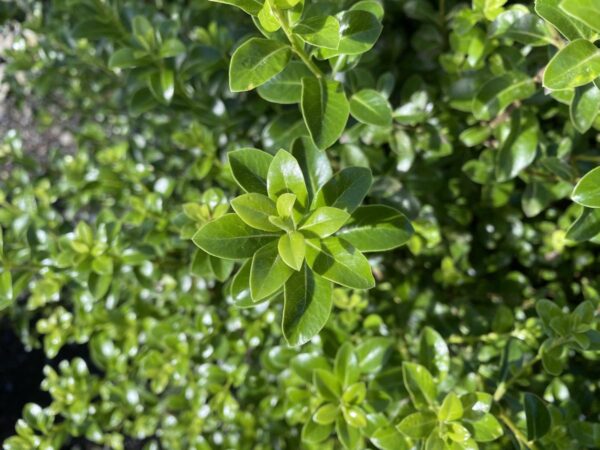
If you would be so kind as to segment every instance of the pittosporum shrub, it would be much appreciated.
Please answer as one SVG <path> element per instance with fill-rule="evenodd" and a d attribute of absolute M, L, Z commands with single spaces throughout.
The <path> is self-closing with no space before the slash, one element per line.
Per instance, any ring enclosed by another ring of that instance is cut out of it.
<path fill-rule="evenodd" d="M 40 389 L 49 395 L 46 403 L 2 404 L 3 415 L 25 407 L 3 444 L 6 450 L 79 448 L 132 449 L 508 449 L 600 449 L 599 319 L 600 157 L 597 144 L 600 128 L 600 3 L 594 0 L 472 0 L 217 0 L 211 1 L 17 0 L 0 3 L 0 131 L 0 320 L 29 350 L 42 349 L 47 360 Z"/>

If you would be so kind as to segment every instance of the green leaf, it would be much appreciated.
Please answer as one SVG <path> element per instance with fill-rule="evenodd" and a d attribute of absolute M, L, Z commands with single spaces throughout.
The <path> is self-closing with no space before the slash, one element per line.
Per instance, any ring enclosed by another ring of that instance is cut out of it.
<path fill-rule="evenodd" d="M 157 100 L 163 103 L 169 104 L 173 98 L 175 90 L 175 83 L 173 70 L 168 69 L 161 69 L 160 71 L 152 74 L 149 79 L 148 87 Z"/>
<path fill-rule="evenodd" d="M 370 437 L 370 441 L 374 444 L 377 449 L 384 450 L 408 450 L 409 448 L 404 437 L 399 433 L 395 427 L 389 426 L 384 426 L 377 429 Z"/>
<path fill-rule="evenodd" d="M 337 437 L 343 446 L 345 450 L 358 450 L 361 446 L 361 436 L 360 431 L 356 428 L 347 423 L 343 416 L 342 417 L 338 416 L 336 423 L 336 431 Z"/>
<path fill-rule="evenodd" d="M 274 6 L 280 9 L 288 9 L 292 8 L 302 1 L 303 0 L 273 0 L 273 2 Z"/>
<path fill-rule="evenodd" d="M 337 50 L 322 49 L 322 53 L 323 57 L 328 58 L 337 54 L 348 55 L 359 55 L 368 51 L 373 47 L 380 35 L 382 30 L 382 26 L 376 16 L 369 12 L 362 10 L 350 10 L 340 13 L 337 17 L 340 25 L 341 37 Z"/>
<path fill-rule="evenodd" d="M 562 0 L 559 7 L 570 16 L 582 22 L 598 33 L 600 33 L 600 8 L 596 0 Z"/>
<path fill-rule="evenodd" d="M 536 395 L 529 393 L 524 393 L 524 404 L 527 426 L 527 435 L 529 440 L 535 440 L 539 439 L 549 432 L 551 425 L 551 416 L 544 402 Z"/>
<path fill-rule="evenodd" d="M 434 375 L 440 379 L 444 379 L 448 373 L 450 368 L 450 357 L 448 347 L 441 335 L 437 331 L 430 327 L 426 326 L 421 333 L 419 343 L 419 362 Z"/>
<path fill-rule="evenodd" d="M 296 346 L 304 344 L 314 337 L 323 328 L 330 314 L 332 305 L 332 287 L 330 282 L 310 271 L 305 265 L 300 271 L 296 272 L 289 278 L 284 287 L 284 303 L 282 327 L 284 337 L 290 346 Z"/>
<path fill-rule="evenodd" d="M 291 231 L 281 236 L 278 242 L 278 248 L 279 254 L 287 266 L 294 270 L 298 271 L 301 269 L 306 253 L 306 247 L 304 237 L 301 232 Z"/>
<path fill-rule="evenodd" d="M 252 257 L 257 250 L 279 237 L 279 234 L 255 229 L 250 227 L 245 223 L 235 214 L 227 214 L 202 226 L 196 233 L 193 238 L 193 242 L 199 247 L 211 255 L 226 259 L 242 259 Z"/>
<path fill-rule="evenodd" d="M 186 49 L 185 45 L 178 39 L 174 38 L 170 38 L 172 39 L 168 39 L 161 44 L 159 52 L 159 56 L 162 58 L 168 58 L 177 56 L 183 53 L 185 53 Z"/>
<path fill-rule="evenodd" d="M 237 214 L 245 223 L 254 228 L 266 231 L 279 231 L 279 228 L 273 225 L 269 220 L 269 216 L 277 214 L 276 204 L 269 198 L 263 194 L 255 193 L 248 193 L 237 197 L 231 201 L 231 206 Z"/>
<path fill-rule="evenodd" d="M 292 153 L 298 162 L 303 173 L 307 188 L 310 202 L 312 202 L 315 194 L 332 176 L 332 171 L 330 163 L 325 152 L 318 149 L 309 137 L 302 137 L 295 140 L 292 146 Z"/>
<path fill-rule="evenodd" d="M 312 419 L 317 423 L 322 425 L 326 425 L 334 423 L 339 412 L 338 405 L 331 403 L 326 403 L 318 409 L 313 415 Z"/>
<path fill-rule="evenodd" d="M 464 423 L 475 441 L 480 442 L 489 442 L 497 439 L 504 434 L 502 426 L 492 414 L 486 412 L 477 420 L 471 420 Z"/>
<path fill-rule="evenodd" d="M 594 44 L 584 39 L 578 39 L 571 42 L 557 53 L 550 61 L 545 70 L 543 78 L 543 83 L 546 88 L 553 90 L 560 90 L 573 88 L 585 85 L 593 81 L 600 76 L 600 52 Z"/>
<path fill-rule="evenodd" d="M 337 235 L 346 240 L 359 250 L 363 252 L 368 252 L 385 251 L 393 249 L 405 244 L 413 234 L 413 229 L 407 218 L 401 213 L 395 209 L 384 205 L 369 205 L 359 207 L 353 212 L 349 221 Z"/>
<path fill-rule="evenodd" d="M 230 295 L 236 307 L 243 308 L 256 306 L 256 303 L 252 299 L 250 291 L 250 278 L 251 264 L 252 260 L 248 258 L 242 265 L 233 278 L 230 287 Z"/>
<path fill-rule="evenodd" d="M 266 82 L 279 73 L 285 68 L 291 57 L 292 52 L 288 45 L 277 41 L 259 38 L 251 38 L 238 47 L 232 56 L 229 71 L 229 78 L 230 90 L 233 92 L 249 91 L 257 87 Z"/>
<path fill-rule="evenodd" d="M 305 42 L 311 45 L 324 48 L 337 49 L 340 42 L 340 26 L 338 21 L 335 17 L 316 15 L 302 19 L 293 29 L 294 34 L 300 37 Z"/>
<path fill-rule="evenodd" d="M 342 396 L 342 401 L 347 404 L 353 404 L 358 405 L 362 404 L 366 397 L 367 390 L 365 382 L 357 382 L 347 387 L 344 392 Z M 348 367 L 346 374 L 347 376 L 349 370 L 353 372 L 352 376 L 347 379 L 357 379 L 361 371 L 356 367 Z M 351 359 L 355 360 L 355 356 Z"/>
<path fill-rule="evenodd" d="M 600 208 L 600 167 L 595 168 L 583 176 L 576 185 L 571 196 L 572 200 L 577 203 L 589 208 Z"/>
<path fill-rule="evenodd" d="M 539 351 L 542 357 L 542 363 L 545 370 L 552 375 L 559 376 L 566 367 L 568 360 L 567 348 L 563 345 L 555 345 L 555 339 L 547 339 L 541 346 Z"/>
<path fill-rule="evenodd" d="M 359 428 L 364 428 L 367 424 L 367 420 L 364 412 L 359 407 L 355 406 L 350 406 L 344 405 L 342 408 L 343 417 L 346 423 L 351 427 L 361 429 Z"/>
<path fill-rule="evenodd" d="M 296 197 L 297 203 L 302 210 L 306 209 L 308 201 L 308 194 L 302 171 L 296 159 L 288 152 L 284 150 L 279 150 L 273 159 L 269 167 L 267 178 L 267 190 L 271 199 L 275 200 L 281 195 L 285 193 L 293 193 Z"/>
<path fill-rule="evenodd" d="M 337 350 L 334 366 L 334 372 L 343 386 L 348 386 L 358 381 L 360 374 L 360 369 L 358 363 L 358 359 L 353 347 L 350 343 L 346 342 Z"/>
<path fill-rule="evenodd" d="M 258 301 L 269 297 L 279 291 L 292 274 L 293 270 L 284 263 L 278 252 L 277 246 L 277 242 L 273 241 L 263 247 L 256 252 L 252 259 L 250 278 L 250 284 L 252 299 Z"/>
<path fill-rule="evenodd" d="M 570 114 L 571 120 L 575 128 L 581 133 L 585 133 L 592 127 L 600 109 L 600 90 L 593 83 L 587 84 L 589 85 L 579 87 L 575 89 L 575 95 L 570 105 Z"/>
<path fill-rule="evenodd" d="M 292 217 L 294 207 L 296 200 L 296 195 L 289 193 L 285 193 L 280 195 L 277 199 L 276 208 L 278 213 L 280 217 L 285 219 Z"/>
<path fill-rule="evenodd" d="M 457 395 L 453 392 L 450 392 L 444 399 L 438 413 L 438 417 L 439 421 L 444 422 L 455 421 L 463 417 L 463 409 L 461 401 Z"/>
<path fill-rule="evenodd" d="M 596 208 L 583 208 L 583 209 L 580 215 L 576 220 L 569 228 L 565 237 L 570 240 L 577 242 L 581 242 L 589 240 L 600 234 L 600 209 Z"/>
<path fill-rule="evenodd" d="M 406 417 L 398 424 L 397 429 L 411 439 L 422 439 L 428 437 L 436 427 L 438 423 L 438 419 L 434 413 L 427 411 L 422 412 L 418 412 L 411 414 Z"/>
<path fill-rule="evenodd" d="M 474 116 L 479 120 L 491 120 L 501 113 L 511 104 L 516 101 L 528 98 L 534 94 L 536 90 L 535 84 L 532 78 L 525 74 L 520 72 L 507 72 L 488 81 L 479 89 L 473 100 L 472 109 Z"/>
<path fill-rule="evenodd" d="M 321 188 L 317 193 L 313 201 L 313 208 L 328 206 L 344 210 L 351 213 L 360 205 L 370 189 L 372 182 L 372 176 L 369 169 L 361 167 L 350 167 L 344 169 L 336 174 L 326 183 Z"/>
<path fill-rule="evenodd" d="M 132 68 L 138 66 L 138 61 L 135 55 L 135 50 L 128 47 L 124 47 L 114 52 L 111 56 L 108 64 L 110 69 L 121 68 Z"/>
<path fill-rule="evenodd" d="M 553 25 L 569 40 L 574 40 L 579 38 L 583 38 L 587 39 L 593 37 L 593 32 L 583 23 L 568 15 L 559 7 L 562 0 L 536 0 L 535 5 L 536 13 Z"/>
<path fill-rule="evenodd" d="M 320 369 L 315 369 L 313 373 L 313 384 L 316 388 L 319 396 L 326 400 L 333 402 L 338 403 L 342 392 L 342 387 L 339 381 L 333 373 L 328 370 Z"/>
<path fill-rule="evenodd" d="M 302 83 L 303 78 L 312 76 L 312 72 L 304 63 L 297 61 L 291 61 L 285 68 L 285 69 L 257 88 L 258 94 L 264 99 L 272 103 L 287 104 L 299 103 L 301 101 Z"/>
<path fill-rule="evenodd" d="M 256 16 L 260 11 L 263 7 L 264 0 L 211 0 L 209 1 L 235 6 L 241 9 L 245 12 L 251 15 Z"/>
<path fill-rule="evenodd" d="M 13 286 L 11 272 L 5 268 L 0 268 L 0 311 L 11 305 L 14 299 L 13 296 Z"/>
<path fill-rule="evenodd" d="M 154 27 L 153 29 L 152 25 L 144 16 L 138 15 L 133 18 L 132 23 L 133 34 L 137 40 L 146 50 L 151 50 L 155 43 Z"/>
<path fill-rule="evenodd" d="M 428 370 L 424 367 L 418 364 L 406 362 L 403 362 L 402 369 L 404 384 L 409 393 L 414 406 L 418 409 L 422 409 L 434 404 L 437 394 L 437 390 L 432 377 Z"/>
<path fill-rule="evenodd" d="M 539 17 L 534 14 L 531 14 L 519 9 L 514 9 L 503 12 L 495 19 L 490 28 L 488 35 L 490 37 L 505 37 L 516 41 L 525 45 L 538 46 L 544 46 L 552 43 L 552 32 L 546 23 Z"/>
<path fill-rule="evenodd" d="M 374 287 L 375 283 L 368 260 L 357 250 L 350 244 L 342 239 L 335 237 L 329 237 L 321 240 L 317 239 L 306 239 L 306 260 L 311 269 L 324 278 L 346 287 L 357 289 L 369 289 Z"/>
<path fill-rule="evenodd" d="M 509 180 L 518 176 L 521 171 L 529 166 L 535 159 L 537 151 L 539 136 L 539 125 L 537 119 L 533 114 L 521 115 L 519 110 L 512 115 L 510 123 L 510 132 L 503 142 L 497 157 L 496 170 L 496 180 L 501 182 Z"/>
<path fill-rule="evenodd" d="M 363 123 L 378 126 L 390 126 L 392 122 L 392 110 L 387 98 L 377 91 L 370 89 L 363 89 L 352 96 L 350 100 L 350 112 L 354 118 Z"/>
<path fill-rule="evenodd" d="M 356 351 L 358 358 L 361 372 L 366 373 L 373 373 L 381 370 L 390 355 L 392 343 L 389 338 L 381 337 L 373 337 L 365 339 L 357 348 Z"/>
<path fill-rule="evenodd" d="M 321 425 L 310 419 L 304 424 L 301 435 L 302 442 L 310 444 L 317 444 L 322 442 L 326 440 L 330 435 L 334 428 L 334 424 L 326 425 Z"/>
<path fill-rule="evenodd" d="M 337 208 L 329 207 L 319 207 L 310 214 L 302 224 L 299 229 L 306 233 L 313 234 L 319 237 L 324 238 L 333 234 L 341 228 L 351 216 L 345 211 Z"/>
<path fill-rule="evenodd" d="M 341 84 L 335 81 L 322 78 L 307 77 L 302 79 L 301 111 L 306 125 L 312 139 L 316 146 L 321 149 L 326 149 L 335 143 L 343 133 L 349 116 L 349 104 Z"/>
<path fill-rule="evenodd" d="M 244 148 L 227 153 L 233 177 L 239 186 L 247 192 L 255 192 L 267 195 L 267 179 L 269 167 L 273 159 L 273 156 L 261 150 L 250 148 Z"/>
<path fill-rule="evenodd" d="M 281 24 L 279 19 L 274 9 L 271 1 L 267 0 L 263 3 L 263 7 L 259 13 L 257 17 L 260 25 L 259 29 L 265 34 L 264 32 L 269 33 L 273 33 L 277 31 L 281 28 Z"/>

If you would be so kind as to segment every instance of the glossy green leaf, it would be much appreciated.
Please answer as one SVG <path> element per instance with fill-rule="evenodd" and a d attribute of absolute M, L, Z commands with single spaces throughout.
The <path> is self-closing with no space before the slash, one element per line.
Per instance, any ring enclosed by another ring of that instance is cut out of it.
<path fill-rule="evenodd" d="M 250 277 L 250 282 L 251 294 L 254 301 L 258 301 L 267 298 L 280 290 L 292 274 L 293 270 L 283 261 L 278 252 L 277 246 L 277 242 L 273 241 L 258 250 L 254 255 L 252 261 Z"/>
<path fill-rule="evenodd" d="M 137 40 L 146 50 L 151 50 L 155 43 L 155 33 L 151 23 L 144 16 L 138 15 L 133 18 L 132 23 L 133 34 Z"/>
<path fill-rule="evenodd" d="M 380 126 L 390 126 L 392 122 L 392 109 L 387 99 L 380 93 L 372 89 L 364 89 L 354 94 L 350 99 L 350 112 L 355 119 L 366 124 Z"/>
<path fill-rule="evenodd" d="M 278 15 L 275 10 L 271 1 L 265 1 L 262 7 L 257 16 L 261 31 L 268 33 L 273 33 L 277 31 L 281 28 L 281 24 Z"/>
<path fill-rule="evenodd" d="M 586 25 L 566 13 L 560 6 L 560 5 L 563 0 L 535 0 L 535 12 L 557 28 L 563 36 L 570 40 L 574 40 L 580 38 L 591 38 L 593 33 Z"/>
<path fill-rule="evenodd" d="M 235 6 L 241 9 L 245 12 L 251 15 L 257 15 L 263 7 L 264 0 L 209 0 L 213 2 L 226 4 L 230 5 Z"/>
<path fill-rule="evenodd" d="M 332 403 L 326 403 L 319 408 L 313 415 L 312 419 L 317 423 L 322 425 L 326 425 L 334 423 L 339 412 L 339 409 L 337 405 Z"/>
<path fill-rule="evenodd" d="M 310 444 L 317 444 L 322 442 L 326 440 L 334 429 L 334 424 L 326 425 L 321 425 L 317 423 L 311 419 L 307 421 L 303 427 L 301 437 L 303 442 Z"/>
<path fill-rule="evenodd" d="M 342 239 L 335 237 L 329 237 L 321 240 L 317 239 L 306 239 L 306 260 L 311 269 L 324 278 L 346 287 L 357 289 L 369 289 L 374 287 L 375 283 L 368 260 L 357 250 L 350 244 Z"/>
<path fill-rule="evenodd" d="M 480 120 L 491 120 L 504 111 L 511 103 L 528 98 L 534 94 L 536 89 L 534 81 L 526 74 L 519 72 L 508 72 L 486 82 L 478 91 L 473 100 L 472 106 L 472 110 L 475 117 Z"/>
<path fill-rule="evenodd" d="M 568 362 L 567 356 L 568 356 L 566 347 L 563 345 L 555 345 L 554 340 L 548 338 L 542 345 L 539 351 L 542 357 L 542 363 L 545 370 L 551 375 L 558 376 L 563 372 Z"/>
<path fill-rule="evenodd" d="M 437 331 L 427 325 L 421 333 L 419 343 L 419 363 L 428 369 L 429 372 L 441 379 L 445 378 L 450 369 L 450 357 L 448 347 L 441 335 Z"/>
<path fill-rule="evenodd" d="M 317 208 L 324 206 L 339 208 L 351 213 L 360 205 L 371 187 L 372 181 L 372 176 L 370 170 L 362 167 L 350 167 L 344 169 L 336 174 L 326 183 L 321 188 L 317 193 L 313 201 L 313 207 Z"/>
<path fill-rule="evenodd" d="M 587 25 L 597 33 L 600 33 L 600 8 L 596 0 L 562 0 L 560 4 L 560 9 L 562 10 L 570 16 Z"/>
<path fill-rule="evenodd" d="M 463 417 L 463 410 L 461 401 L 457 395 L 453 392 L 450 392 L 444 399 L 438 412 L 438 419 L 443 422 L 455 421 Z"/>
<path fill-rule="evenodd" d="M 348 386 L 359 380 L 360 370 L 358 363 L 358 359 L 353 347 L 350 343 L 345 343 L 337 350 L 334 366 L 334 372 L 340 382 L 341 382 L 342 386 Z"/>
<path fill-rule="evenodd" d="M 590 84 L 576 88 L 575 91 L 575 95 L 570 105 L 570 114 L 571 120 L 576 129 L 581 133 L 587 132 L 592 126 L 600 110 L 600 90 L 592 82 Z"/>
<path fill-rule="evenodd" d="M 575 187 L 571 196 L 572 200 L 588 208 L 600 208 L 600 167 L 597 167 L 586 174 L 581 178 Z"/>
<path fill-rule="evenodd" d="M 314 197 L 315 193 L 331 178 L 332 174 L 331 166 L 325 152 L 318 149 L 309 137 L 301 137 L 294 142 L 292 148 L 292 153 L 298 162 L 303 173 L 307 188 L 310 202 Z"/>
<path fill-rule="evenodd" d="M 267 179 L 267 189 L 270 197 L 275 200 L 281 195 L 285 193 L 295 194 L 298 206 L 302 209 L 306 208 L 308 200 L 308 194 L 302 171 L 296 159 L 288 152 L 284 150 L 279 150 L 270 164 Z"/>
<path fill-rule="evenodd" d="M 422 412 L 418 412 L 411 414 L 406 417 L 398 424 L 397 429 L 406 436 L 413 439 L 422 439 L 428 437 L 437 425 L 438 420 L 435 414 L 431 412 L 426 411 Z"/>
<path fill-rule="evenodd" d="M 250 148 L 244 148 L 227 153 L 233 176 L 238 185 L 247 192 L 255 192 L 267 195 L 267 179 L 269 167 L 274 157 L 261 150 Z"/>
<path fill-rule="evenodd" d="M 314 46 L 324 48 L 337 49 L 340 42 L 340 25 L 338 21 L 335 17 L 329 16 L 316 15 L 303 18 L 293 29 L 294 34 L 298 36 L 305 42 Z"/>
<path fill-rule="evenodd" d="M 580 215 L 567 231 L 566 238 L 576 242 L 583 242 L 591 239 L 600 234 L 600 209 L 596 208 L 583 208 L 583 209 Z"/>
<path fill-rule="evenodd" d="M 277 212 L 281 218 L 288 218 L 292 217 L 292 212 L 293 214 L 294 207 L 296 200 L 296 196 L 291 193 L 285 193 L 278 196 L 276 206 Z"/>
<path fill-rule="evenodd" d="M 527 426 L 527 435 L 529 440 L 539 439 L 550 431 L 551 423 L 551 416 L 543 400 L 531 393 L 525 393 L 524 398 L 524 404 Z"/>
<path fill-rule="evenodd" d="M 137 59 L 135 56 L 135 49 L 128 47 L 124 47 L 114 52 L 110 57 L 108 65 L 110 69 L 119 68 L 131 68 L 135 67 L 139 64 Z"/>
<path fill-rule="evenodd" d="M 341 13 L 337 16 L 340 25 L 341 37 L 337 50 L 322 50 L 323 57 L 327 58 L 338 54 L 349 55 L 359 55 L 368 51 L 373 47 L 380 35 L 382 30 L 382 26 L 377 17 L 368 11 L 360 10 L 349 10 Z"/>
<path fill-rule="evenodd" d="M 548 26 L 542 19 L 534 14 L 530 14 L 518 9 L 513 9 L 501 13 L 493 22 L 489 32 L 489 37 L 505 37 L 526 45 L 541 46 L 551 44 L 553 38 L 551 29 Z"/>
<path fill-rule="evenodd" d="M 332 307 L 332 287 L 330 282 L 312 272 L 305 266 L 300 271 L 296 272 L 289 278 L 284 287 L 284 305 L 282 327 L 284 336 L 288 344 L 292 346 L 302 345 L 314 337 L 323 327 L 327 321 Z"/>
<path fill-rule="evenodd" d="M 252 260 L 248 258 L 242 265 L 233 278 L 230 287 L 230 295 L 235 305 L 240 308 L 244 308 L 251 307 L 256 305 L 251 296 L 250 287 L 250 273 Z"/>
<path fill-rule="evenodd" d="M 340 137 L 345 129 L 350 109 L 345 93 L 341 84 L 335 81 L 310 77 L 302 78 L 301 112 L 308 130 L 316 146 L 321 149 L 326 149 L 335 143 Z"/>
<path fill-rule="evenodd" d="M 413 233 L 413 229 L 407 218 L 401 213 L 395 209 L 384 205 L 368 205 L 359 207 L 353 212 L 349 221 L 339 233 L 338 235 L 349 242 L 360 251 L 365 252 L 386 251 L 403 245 L 409 240 Z"/>
<path fill-rule="evenodd" d="M 267 231 L 279 231 L 278 227 L 274 226 L 269 220 L 269 216 L 277 214 L 276 204 L 269 198 L 263 194 L 253 193 L 247 193 L 235 198 L 231 201 L 231 205 L 236 213 L 245 223 L 254 228 Z"/>
<path fill-rule="evenodd" d="M 355 406 L 349 406 L 345 405 L 342 408 L 343 417 L 348 426 L 359 429 L 364 428 L 367 424 L 367 420 L 365 414 L 359 407 Z"/>
<path fill-rule="evenodd" d="M 193 238 L 193 242 L 199 247 L 208 253 L 214 256 L 227 259 L 242 259 L 252 257 L 255 252 L 265 245 L 279 237 L 278 233 L 263 231 L 252 228 L 245 223 L 235 214 L 227 214 L 206 224 L 197 231 Z"/>
<path fill-rule="evenodd" d="M 526 168 L 534 161 L 537 152 L 539 137 L 539 124 L 535 116 L 531 115 L 527 115 L 523 116 L 519 113 L 514 113 L 511 118 L 509 134 L 504 140 L 497 157 L 496 170 L 496 177 L 497 181 L 506 181 L 516 177 L 520 172 Z"/>
<path fill-rule="evenodd" d="M 319 396 L 326 400 L 337 403 L 338 402 L 342 392 L 342 387 L 337 377 L 331 371 L 320 369 L 315 369 L 313 375 L 313 385 L 315 386 Z"/>
<path fill-rule="evenodd" d="M 299 103 L 301 101 L 302 83 L 303 78 L 312 76 L 312 72 L 304 63 L 296 61 L 291 61 L 282 71 L 257 88 L 258 94 L 264 99 L 272 103 L 287 104 Z"/>
<path fill-rule="evenodd" d="M 284 70 L 291 57 L 291 50 L 289 46 L 283 43 L 273 40 L 258 38 L 252 38 L 240 45 L 232 55 L 229 71 L 229 78 L 230 90 L 233 92 L 238 92 L 251 90 L 266 82 L 279 73 Z"/>
<path fill-rule="evenodd" d="M 175 89 L 174 71 L 167 69 L 163 69 L 150 75 L 148 87 L 157 100 L 164 103 L 169 104 L 173 98 Z"/>
<path fill-rule="evenodd" d="M 421 409 L 430 405 L 434 404 L 437 394 L 437 390 L 432 377 L 428 370 L 425 367 L 418 364 L 407 362 L 403 362 L 402 369 L 404 384 L 408 392 L 415 407 Z"/>
<path fill-rule="evenodd" d="M 330 236 L 340 229 L 348 220 L 351 216 L 346 211 L 336 208 L 326 206 L 315 209 L 304 221 L 299 228 L 302 232 L 308 236 L 313 235 L 323 238 Z"/>
<path fill-rule="evenodd" d="M 553 90 L 569 89 L 585 85 L 593 81 L 600 76 L 600 52 L 594 44 L 584 39 L 578 39 L 571 42 L 557 53 L 548 64 L 545 70 L 543 78 L 543 83 L 546 88 Z"/>
<path fill-rule="evenodd" d="M 11 305 L 13 301 L 13 285 L 11 273 L 8 269 L 2 268 L 0 275 L 0 311 Z"/>
<path fill-rule="evenodd" d="M 365 340 L 357 347 L 356 351 L 358 358 L 361 372 L 366 373 L 372 373 L 381 370 L 390 355 L 392 343 L 391 343 L 390 339 L 383 337 L 372 337 Z"/>
<path fill-rule="evenodd" d="M 281 236 L 278 242 L 278 248 L 279 254 L 287 266 L 296 271 L 300 270 L 304 261 L 306 250 L 306 246 L 304 237 L 301 232 L 291 231 Z"/>
<path fill-rule="evenodd" d="M 495 416 L 489 413 L 485 413 L 477 420 L 472 420 L 465 423 L 465 424 L 473 437 L 477 442 L 491 442 L 503 435 L 503 428 Z"/>
<path fill-rule="evenodd" d="M 337 416 L 336 425 L 336 433 L 338 438 L 345 450 L 358 450 L 361 446 L 361 435 L 359 430 L 346 422 L 345 418 Z"/>
<path fill-rule="evenodd" d="M 169 58 L 177 56 L 183 53 L 187 50 L 185 46 L 179 39 L 173 38 L 165 40 L 160 46 L 159 53 L 160 58 Z"/>

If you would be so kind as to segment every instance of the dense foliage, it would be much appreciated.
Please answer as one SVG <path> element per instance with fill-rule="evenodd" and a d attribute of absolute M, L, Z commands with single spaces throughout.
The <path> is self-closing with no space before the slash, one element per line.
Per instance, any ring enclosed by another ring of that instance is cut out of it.
<path fill-rule="evenodd" d="M 431 0 L 155 0 L 0 1 L 1 94 L 11 111 L 33 106 L 36 129 L 15 126 L 0 138 L 0 318 L 29 349 L 42 348 L 49 360 L 41 387 L 51 395 L 49 404 L 27 403 L 5 450 L 78 448 L 209 449 L 567 449 L 600 448 L 600 281 L 598 275 L 600 232 L 600 172 L 597 142 L 600 129 L 600 4 L 595 0 L 539 0 L 535 2 Z M 30 133 L 45 133 L 56 126 L 64 135 L 43 150 L 28 147 Z M 80 357 L 60 360 L 60 349 L 77 343 L 87 349 Z"/>

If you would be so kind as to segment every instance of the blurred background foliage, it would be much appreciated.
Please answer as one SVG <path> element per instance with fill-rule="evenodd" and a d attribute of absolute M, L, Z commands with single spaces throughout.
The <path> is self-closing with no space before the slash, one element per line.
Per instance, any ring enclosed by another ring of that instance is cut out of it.
<path fill-rule="evenodd" d="M 223 214 L 237 191 L 227 164 L 227 152 L 242 147 L 257 147 L 273 153 L 307 133 L 297 106 L 270 103 L 255 92 L 230 93 L 227 72 L 232 51 L 257 31 L 250 16 L 235 8 L 202 0 L 34 0 L 0 1 L 2 111 L 0 145 L 0 319 L 4 330 L 12 329 L 27 350 L 43 349 L 46 362 L 41 389 L 50 394 L 47 403 L 25 405 L 15 430 L 3 430 L 6 450 L 77 448 L 145 449 L 478 448 L 580 449 L 600 447 L 598 232 L 597 221 L 566 235 L 583 208 L 568 199 L 579 177 L 597 165 L 598 110 L 575 122 L 569 90 L 547 92 L 542 86 L 543 69 L 566 40 L 553 25 L 536 15 L 531 2 L 415 0 L 363 1 L 363 7 L 382 12 L 383 33 L 374 48 L 344 67 L 339 77 L 348 93 L 371 87 L 387 97 L 393 109 L 392 125 L 372 126 L 350 120 L 340 141 L 326 152 L 336 170 L 355 165 L 369 167 L 376 179 L 366 202 L 391 205 L 409 216 L 416 232 L 406 247 L 388 253 L 369 255 L 377 286 L 369 292 L 335 289 L 333 313 L 321 334 L 303 347 L 287 347 L 280 333 L 281 302 L 241 310 L 227 294 L 233 264 L 200 258 L 190 238 L 200 225 Z M 135 68 L 116 68 L 110 58 L 121 48 L 137 46 Z M 356 2 L 335 0 L 330 6 L 336 13 Z M 28 109 L 33 119 L 26 128 L 22 116 Z M 2 404 L 3 413 L 24 406 Z"/>

